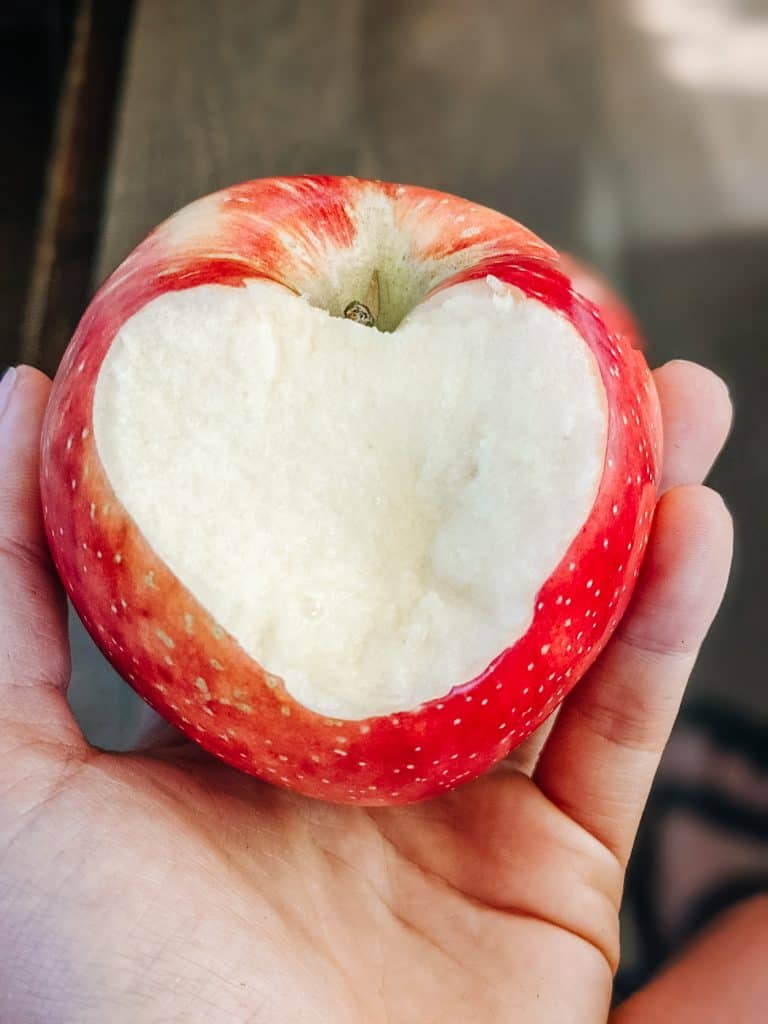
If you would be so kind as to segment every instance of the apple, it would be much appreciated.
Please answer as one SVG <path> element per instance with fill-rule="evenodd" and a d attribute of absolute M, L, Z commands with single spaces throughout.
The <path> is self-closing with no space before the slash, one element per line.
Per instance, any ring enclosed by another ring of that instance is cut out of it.
<path fill-rule="evenodd" d="M 527 737 L 559 704 L 601 651 L 627 606 L 647 542 L 659 473 L 661 420 L 646 361 L 572 285 L 553 250 L 521 225 L 485 207 L 428 189 L 346 178 L 306 177 L 253 180 L 194 202 L 157 228 L 104 283 L 81 320 L 57 374 L 43 436 L 42 489 L 46 530 L 58 573 L 87 629 L 111 663 L 149 704 L 205 750 L 246 772 L 314 797 L 373 806 L 412 801 L 436 795 L 482 773 Z"/>

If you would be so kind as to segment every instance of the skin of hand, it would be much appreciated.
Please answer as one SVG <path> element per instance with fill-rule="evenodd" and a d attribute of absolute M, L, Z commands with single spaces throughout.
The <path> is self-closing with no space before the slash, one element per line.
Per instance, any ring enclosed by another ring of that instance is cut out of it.
<path fill-rule="evenodd" d="M 609 1019 L 612 979 L 619 957 L 618 914 L 626 865 L 645 801 L 698 650 L 723 594 L 731 557 L 731 521 L 720 497 L 700 484 L 730 429 L 730 403 L 723 382 L 696 364 L 673 362 L 655 372 L 665 423 L 666 463 L 651 544 L 631 607 L 607 649 L 536 741 L 484 777 L 440 799 L 406 807 L 371 810 L 312 802 L 239 774 L 184 742 L 124 756 L 102 752 L 87 745 L 65 702 L 69 671 L 65 601 L 46 549 L 38 493 L 39 435 L 50 382 L 30 367 L 10 372 L 0 385 L 0 1017 L 3 1024 L 219 1024 L 494 1024 L 500 1022 L 595 1024 Z M 634 1004 L 617 1021 L 662 1019 Z M 719 1020 L 704 1008 L 696 1022 Z"/>

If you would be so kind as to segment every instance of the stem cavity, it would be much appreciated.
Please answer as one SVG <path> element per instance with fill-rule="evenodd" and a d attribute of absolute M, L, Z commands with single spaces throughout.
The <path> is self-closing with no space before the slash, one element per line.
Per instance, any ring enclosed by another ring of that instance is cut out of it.
<path fill-rule="evenodd" d="M 364 301 L 354 300 L 348 303 L 343 312 L 344 318 L 352 320 L 365 326 L 371 327 L 375 326 L 379 313 L 379 278 L 378 271 L 374 270 L 372 274 Z"/>

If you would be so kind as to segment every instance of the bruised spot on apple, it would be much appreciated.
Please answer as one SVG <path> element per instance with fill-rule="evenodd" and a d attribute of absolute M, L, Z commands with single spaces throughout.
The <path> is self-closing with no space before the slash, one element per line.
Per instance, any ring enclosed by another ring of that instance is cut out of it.
<path fill-rule="evenodd" d="M 115 667 L 152 706 L 200 745 L 241 770 L 323 799 L 373 804 L 422 800 L 478 775 L 529 735 L 556 707 L 602 649 L 627 605 L 647 541 L 659 468 L 660 428 L 655 394 L 644 359 L 573 286 L 553 251 L 524 228 L 496 212 L 429 190 L 347 178 L 296 178 L 249 182 L 193 203 L 156 230 L 107 281 L 85 313 L 58 372 L 44 430 L 42 482 L 47 534 L 58 570 L 87 628 Z"/>

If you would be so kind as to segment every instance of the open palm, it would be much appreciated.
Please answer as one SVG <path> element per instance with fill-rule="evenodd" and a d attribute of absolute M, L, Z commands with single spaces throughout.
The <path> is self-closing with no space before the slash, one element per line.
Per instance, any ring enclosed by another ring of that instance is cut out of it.
<path fill-rule="evenodd" d="M 630 613 L 595 667 L 566 703 L 540 753 L 541 738 L 490 774 L 443 798 L 404 808 L 367 810 L 312 802 L 241 775 L 184 742 L 133 755 L 104 754 L 86 744 L 63 698 L 69 673 L 64 600 L 45 551 L 36 481 L 40 423 L 49 383 L 33 370 L 21 369 L 0 394 L 0 1021 L 4 1024 L 323 1022 L 330 1024 L 469 1024 L 476 1022 L 605 1022 L 609 1013 L 612 977 L 619 956 L 618 913 L 625 867 L 643 805 L 695 656 L 722 594 L 730 556 L 730 521 L 717 495 L 699 485 L 727 432 L 730 412 L 725 391 L 711 373 L 677 362 L 657 372 L 669 456 L 653 540 Z"/>

